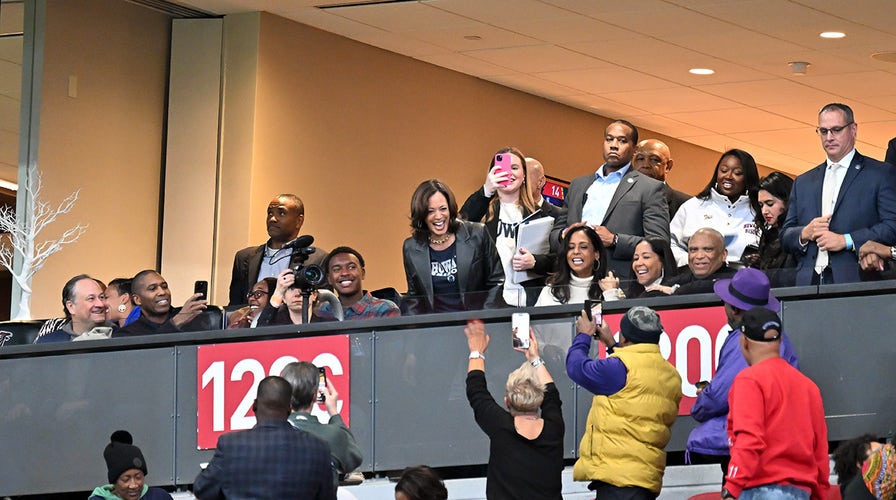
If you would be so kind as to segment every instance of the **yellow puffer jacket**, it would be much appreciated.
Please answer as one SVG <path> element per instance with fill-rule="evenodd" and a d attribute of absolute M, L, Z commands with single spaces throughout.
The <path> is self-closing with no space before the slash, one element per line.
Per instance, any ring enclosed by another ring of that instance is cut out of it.
<path fill-rule="evenodd" d="M 658 344 L 635 344 L 616 349 L 612 356 L 617 357 L 624 363 L 628 371 L 624 388 L 612 396 L 595 396 L 587 420 L 585 433 L 580 444 L 580 456 L 574 467 L 574 480 L 598 480 L 617 486 L 637 486 L 659 493 L 661 489 L 666 457 L 664 449 L 670 439 L 671 427 L 676 419 L 681 398 L 681 377 L 675 368 L 661 356 Z"/>

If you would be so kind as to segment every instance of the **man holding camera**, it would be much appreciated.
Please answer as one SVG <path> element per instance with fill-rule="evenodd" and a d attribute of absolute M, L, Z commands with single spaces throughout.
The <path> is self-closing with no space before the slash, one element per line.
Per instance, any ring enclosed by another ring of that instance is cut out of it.
<path fill-rule="evenodd" d="M 265 244 L 255 247 L 249 247 L 239 251 L 235 256 L 229 295 L 229 305 L 245 304 L 247 300 L 246 296 L 253 284 L 264 278 L 278 276 L 282 271 L 301 265 L 321 265 L 326 256 L 326 251 L 306 245 L 299 247 L 296 242 L 304 221 L 304 206 L 302 200 L 294 194 L 282 194 L 273 198 L 267 207 L 266 224 L 267 232 L 270 238 Z"/>

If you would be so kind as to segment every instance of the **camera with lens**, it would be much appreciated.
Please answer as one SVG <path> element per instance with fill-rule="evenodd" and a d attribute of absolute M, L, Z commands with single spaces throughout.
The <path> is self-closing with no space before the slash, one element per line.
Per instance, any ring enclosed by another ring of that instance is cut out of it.
<path fill-rule="evenodd" d="M 323 268 L 315 264 L 304 265 L 303 263 L 291 268 L 295 276 L 295 282 L 294 286 L 302 288 L 304 290 L 312 290 L 324 284 L 326 280 L 326 277 Z"/>

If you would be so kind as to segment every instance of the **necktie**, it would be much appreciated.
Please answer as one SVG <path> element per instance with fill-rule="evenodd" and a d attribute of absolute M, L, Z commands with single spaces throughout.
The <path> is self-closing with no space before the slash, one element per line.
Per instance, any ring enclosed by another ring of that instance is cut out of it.
<path fill-rule="evenodd" d="M 837 170 L 842 166 L 835 163 L 830 165 L 826 173 L 823 186 L 821 210 L 821 216 L 832 214 L 837 197 Z M 829 256 L 827 251 L 819 250 L 816 260 L 815 267 L 816 273 L 821 274 L 829 262 Z"/>

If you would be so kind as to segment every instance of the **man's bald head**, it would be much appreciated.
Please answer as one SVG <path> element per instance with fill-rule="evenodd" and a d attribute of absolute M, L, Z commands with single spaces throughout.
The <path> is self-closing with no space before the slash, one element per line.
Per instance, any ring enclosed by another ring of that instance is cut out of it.
<path fill-rule="evenodd" d="M 253 407 L 256 417 L 259 421 L 268 420 L 287 420 L 290 413 L 290 404 L 292 392 L 292 388 L 288 381 L 281 377 L 277 376 L 270 376 L 263 379 L 259 384 L 257 391 L 257 395 Z"/>
<path fill-rule="evenodd" d="M 669 147 L 661 141 L 654 139 L 646 139 L 638 143 L 632 162 L 633 167 L 641 173 L 660 181 L 665 181 L 666 176 L 671 170 L 674 163 L 672 159 Z"/>
<path fill-rule="evenodd" d="M 702 228 L 695 231 L 688 241 L 688 264 L 694 276 L 699 279 L 707 278 L 721 268 L 725 263 L 728 253 L 724 243 L 724 236 L 718 231 L 711 228 Z"/>
<path fill-rule="evenodd" d="M 546 178 L 544 168 L 540 161 L 531 157 L 525 158 L 528 182 L 533 200 L 537 202 L 542 199 L 541 198 L 542 189 L 546 182 Z"/>

